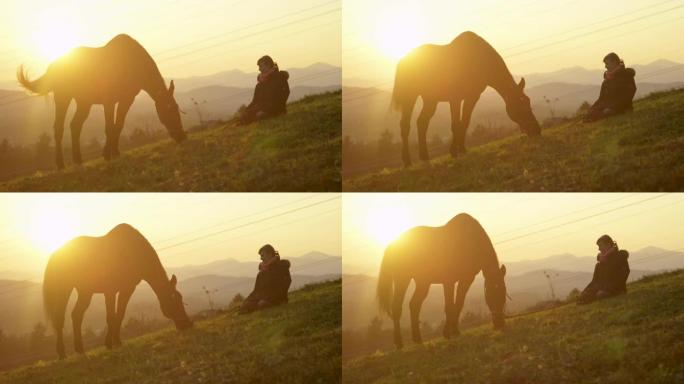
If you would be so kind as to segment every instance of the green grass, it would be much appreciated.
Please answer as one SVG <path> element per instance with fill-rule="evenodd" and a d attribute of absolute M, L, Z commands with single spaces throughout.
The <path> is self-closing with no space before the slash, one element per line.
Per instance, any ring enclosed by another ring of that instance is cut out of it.
<path fill-rule="evenodd" d="M 120 158 L 110 162 L 100 159 L 87 162 L 82 167 L 70 166 L 64 171 L 54 171 L 22 177 L 0 184 L 0 191 L 281 191 L 339 191 L 341 187 L 341 91 L 305 97 L 289 105 L 287 115 L 244 126 L 236 126 L 232 123 L 198 132 L 189 133 L 187 141 L 179 145 L 169 139 L 134 149 L 123 151 Z"/>
<path fill-rule="evenodd" d="M 439 339 L 422 345 L 412 345 L 401 351 L 379 352 L 347 362 L 343 367 L 343 383 L 489 383 L 679 383 L 684 382 L 684 269 L 643 279 L 628 286 L 628 294 L 581 306 L 572 304 L 546 311 L 508 320 L 503 332 L 494 331 L 489 324 L 467 331 L 452 340 Z"/>
<path fill-rule="evenodd" d="M 341 381 L 341 280 L 307 286 L 292 293 L 289 304 L 242 316 L 231 314 L 196 322 L 191 330 L 180 332 L 170 329 L 123 341 L 123 346 L 111 351 L 101 348 L 87 352 L 85 356 L 71 355 L 65 360 L 41 361 L 35 364 L 0 374 L 0 383 L 280 383 L 333 383 Z"/>
<path fill-rule="evenodd" d="M 430 164 L 417 161 L 417 153 L 413 153 L 414 165 L 408 168 L 387 169 L 343 181 L 343 190 L 348 191 L 679 191 L 684 190 L 684 90 L 674 90 L 651 95 L 635 102 L 635 112 L 588 124 L 565 124 L 544 130 L 541 138 L 512 137 L 471 149 L 463 156 L 453 159 L 448 155 L 433 159 Z"/>

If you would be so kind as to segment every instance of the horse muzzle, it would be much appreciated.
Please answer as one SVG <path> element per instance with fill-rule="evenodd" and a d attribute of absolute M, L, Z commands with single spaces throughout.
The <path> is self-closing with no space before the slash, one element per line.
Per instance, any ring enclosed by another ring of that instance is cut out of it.
<path fill-rule="evenodd" d="M 503 312 L 499 313 L 493 313 L 492 316 L 492 321 L 494 329 L 495 329 L 499 330 L 504 328 L 505 324 L 505 316 Z"/>

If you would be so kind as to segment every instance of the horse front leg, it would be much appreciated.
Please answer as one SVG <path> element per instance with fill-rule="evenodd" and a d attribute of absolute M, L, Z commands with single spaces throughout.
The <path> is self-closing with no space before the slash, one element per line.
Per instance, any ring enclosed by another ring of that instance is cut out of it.
<path fill-rule="evenodd" d="M 116 116 L 114 124 L 113 140 L 112 145 L 111 151 L 112 157 L 119 157 L 119 142 L 121 134 L 123 130 L 125 119 L 130 108 L 134 100 L 134 96 L 133 98 L 126 99 L 119 102 L 116 108 Z"/>
<path fill-rule="evenodd" d="M 444 338 L 450 338 L 453 319 L 454 293 L 454 282 L 443 283 L 444 295 L 444 300 L 446 321 L 444 326 L 443 333 Z"/>
<path fill-rule="evenodd" d="M 103 156 L 107 161 L 111 159 L 112 155 L 112 145 L 115 132 L 114 117 L 114 103 L 108 103 L 104 105 L 105 127 L 106 141 L 103 150 Z"/>
<path fill-rule="evenodd" d="M 412 338 L 415 343 L 422 343 L 422 339 L 421 335 L 420 328 L 419 316 L 422 304 L 426 297 L 428 293 L 429 289 L 429 284 L 421 283 L 416 282 L 416 288 L 412 297 L 409 304 L 410 310 L 411 320 Z"/>
<path fill-rule="evenodd" d="M 73 328 L 74 346 L 75 352 L 83 354 L 84 350 L 82 339 L 81 329 L 84 313 L 90 304 L 92 296 L 92 293 L 85 293 L 79 290 L 78 294 L 78 298 L 74 308 L 72 311 L 72 322 Z"/>
<path fill-rule="evenodd" d="M 55 118 L 53 126 L 55 145 L 55 159 L 57 168 L 61 170 L 65 167 L 63 158 L 62 143 L 66 113 L 69 105 L 70 99 L 57 96 L 55 96 Z"/>
<path fill-rule="evenodd" d="M 429 122 L 434 115 L 436 110 L 437 102 L 435 101 L 423 99 L 424 100 L 423 107 L 417 121 L 418 134 L 419 152 L 419 156 L 421 160 L 425 161 L 429 161 L 429 157 L 428 153 L 426 136 Z"/>
<path fill-rule="evenodd" d="M 120 346 L 121 344 L 120 333 L 121 327 L 125 314 L 126 308 L 130 298 L 134 292 L 135 286 L 133 286 L 121 291 L 118 295 L 116 313 L 116 320 L 114 330 L 113 328 L 112 342 L 114 346 Z"/>
<path fill-rule="evenodd" d="M 90 112 L 91 108 L 91 104 L 87 104 L 77 103 L 77 109 L 71 122 L 72 155 L 72 158 L 75 163 L 80 165 L 82 162 L 80 147 L 80 138 L 82 127 Z"/>
<path fill-rule="evenodd" d="M 479 95 L 475 96 L 477 97 L 467 98 L 463 101 L 463 108 L 461 120 L 456 138 L 457 142 L 457 147 L 458 151 L 462 153 L 466 153 L 465 140 L 467 131 L 472 115 L 473 110 L 476 104 L 479 99 Z"/>
<path fill-rule="evenodd" d="M 459 328 L 460 316 L 464 303 L 466 294 L 470 287 L 474 279 L 474 275 L 468 279 L 459 281 L 457 286 L 456 297 L 454 302 L 452 319 L 452 334 L 456 335 L 460 334 Z"/>
<path fill-rule="evenodd" d="M 450 101 L 451 123 L 452 138 L 452 142 L 450 148 L 450 153 L 452 157 L 456 158 L 463 144 L 458 142 L 460 141 L 456 138 L 463 136 L 462 130 L 461 119 L 461 108 L 462 100 L 461 99 Z"/>
<path fill-rule="evenodd" d="M 116 302 L 116 292 L 106 292 L 105 295 L 106 315 L 107 327 L 107 332 L 105 338 L 105 344 L 108 349 L 111 349 L 113 346 L 113 331 L 115 326 L 116 318 L 116 308 L 115 310 Z"/>

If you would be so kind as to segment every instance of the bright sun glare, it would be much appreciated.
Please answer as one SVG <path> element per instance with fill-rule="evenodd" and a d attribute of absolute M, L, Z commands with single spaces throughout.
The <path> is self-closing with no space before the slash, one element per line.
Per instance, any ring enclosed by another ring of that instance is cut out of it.
<path fill-rule="evenodd" d="M 52 61 L 68 52 L 71 49 L 79 45 L 83 35 L 79 29 L 79 20 L 70 12 L 59 9 L 53 9 L 48 12 L 44 11 L 38 16 L 36 25 L 31 34 L 31 43 L 39 56 L 48 61 Z"/>
<path fill-rule="evenodd" d="M 424 43 L 424 35 L 425 27 L 421 20 L 420 6 L 415 6 L 411 7 L 406 5 L 400 6 L 392 4 L 392 8 L 385 8 L 379 12 L 375 32 L 375 41 L 381 52 L 393 59 L 398 60 L 414 48 Z"/>
<path fill-rule="evenodd" d="M 70 240 L 80 234 L 80 223 L 74 212 L 64 208 L 46 204 L 37 204 L 31 208 L 28 217 L 26 232 L 27 237 L 34 247 L 46 254 L 46 257 Z"/>
<path fill-rule="evenodd" d="M 406 209 L 401 206 L 394 206 L 389 205 L 385 206 L 379 206 L 370 208 L 367 214 L 366 221 L 366 231 L 378 242 L 383 245 L 387 245 L 398 237 L 402 233 L 413 226 L 410 213 Z"/>

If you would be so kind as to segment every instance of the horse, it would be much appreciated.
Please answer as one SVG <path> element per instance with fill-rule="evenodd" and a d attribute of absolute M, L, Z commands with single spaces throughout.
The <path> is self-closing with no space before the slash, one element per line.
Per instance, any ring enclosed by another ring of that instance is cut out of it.
<path fill-rule="evenodd" d="M 394 344 L 401 349 L 403 345 L 400 322 L 404 297 L 411 279 L 415 282 L 415 290 L 409 304 L 413 342 L 422 343 L 419 325 L 419 315 L 422 304 L 428 293 L 431 284 L 443 284 L 446 320 L 443 330 L 444 338 L 459 334 L 459 320 L 466 294 L 476 275 L 482 270 L 485 281 L 485 300 L 492 314 L 492 321 L 495 329 L 503 329 L 505 321 L 504 309 L 507 293 L 504 279 L 506 272 L 505 266 L 499 264 L 496 253 L 487 234 L 477 220 L 464 212 L 452 218 L 448 223 L 440 227 L 419 226 L 408 230 L 402 234 L 386 248 L 381 265 L 377 287 L 377 298 L 380 309 L 393 319 L 394 331 Z M 454 299 L 454 285 L 458 283 L 456 295 Z"/>
<path fill-rule="evenodd" d="M 50 64 L 45 74 L 32 82 L 22 64 L 17 71 L 17 80 L 22 87 L 34 94 L 43 95 L 53 92 L 55 107 L 54 131 L 56 164 L 59 169 L 63 169 L 62 139 L 66 113 L 72 99 L 76 101 L 77 109 L 71 121 L 72 159 L 74 163 L 81 164 L 80 137 L 82 127 L 90 112 L 92 105 L 99 104 L 104 105 L 106 142 L 103 149 L 103 156 L 107 161 L 119 155 L 119 140 L 126 116 L 137 94 L 143 89 L 154 101 L 159 119 L 176 142 L 181 142 L 187 139 L 182 127 L 178 105 L 173 97 L 175 86 L 172 80 L 168 88 L 153 59 L 139 43 L 128 35 L 122 34 L 115 37 L 102 47 L 77 47 Z"/>
<path fill-rule="evenodd" d="M 175 274 L 169 279 L 154 249 L 144 236 L 129 224 L 119 224 L 102 237 L 81 236 L 74 238 L 53 253 L 49 260 L 44 274 L 43 287 L 44 308 L 48 319 L 56 334 L 57 350 L 60 360 L 66 357 L 63 339 L 63 328 L 66 308 L 71 292 L 75 289 L 79 295 L 71 314 L 73 329 L 74 346 L 76 353 L 84 353 L 81 332 L 83 316 L 91 301 L 93 294 L 100 293 L 105 295 L 107 331 L 104 344 L 110 349 L 121 344 L 120 331 L 127 304 L 137 285 L 143 280 L 149 284 L 158 298 L 163 315 L 172 320 L 179 331 L 192 327 L 192 323 L 185 311 L 182 296 L 176 289 L 177 280 Z"/>
<path fill-rule="evenodd" d="M 449 102 L 451 111 L 452 144 L 449 151 L 453 157 L 465 152 L 465 138 L 473 110 L 483 91 L 489 86 L 495 89 L 505 101 L 507 114 L 529 136 L 540 136 L 541 128 L 532 111 L 529 98 L 524 94 L 525 82 L 524 77 L 516 84 L 503 59 L 489 43 L 475 33 L 467 31 L 459 35 L 450 43 L 446 45 L 427 44 L 417 47 L 402 58 L 397 64 L 391 103 L 391 108 L 401 112 L 400 125 L 402 141 L 402 157 L 405 166 L 411 166 L 411 160 L 408 141 L 413 109 L 419 95 L 423 101 L 423 106 L 417 121 L 420 160 L 429 161 L 429 157 L 426 142 L 426 135 L 429 123 L 436 110 L 437 104 L 442 101 Z"/>

